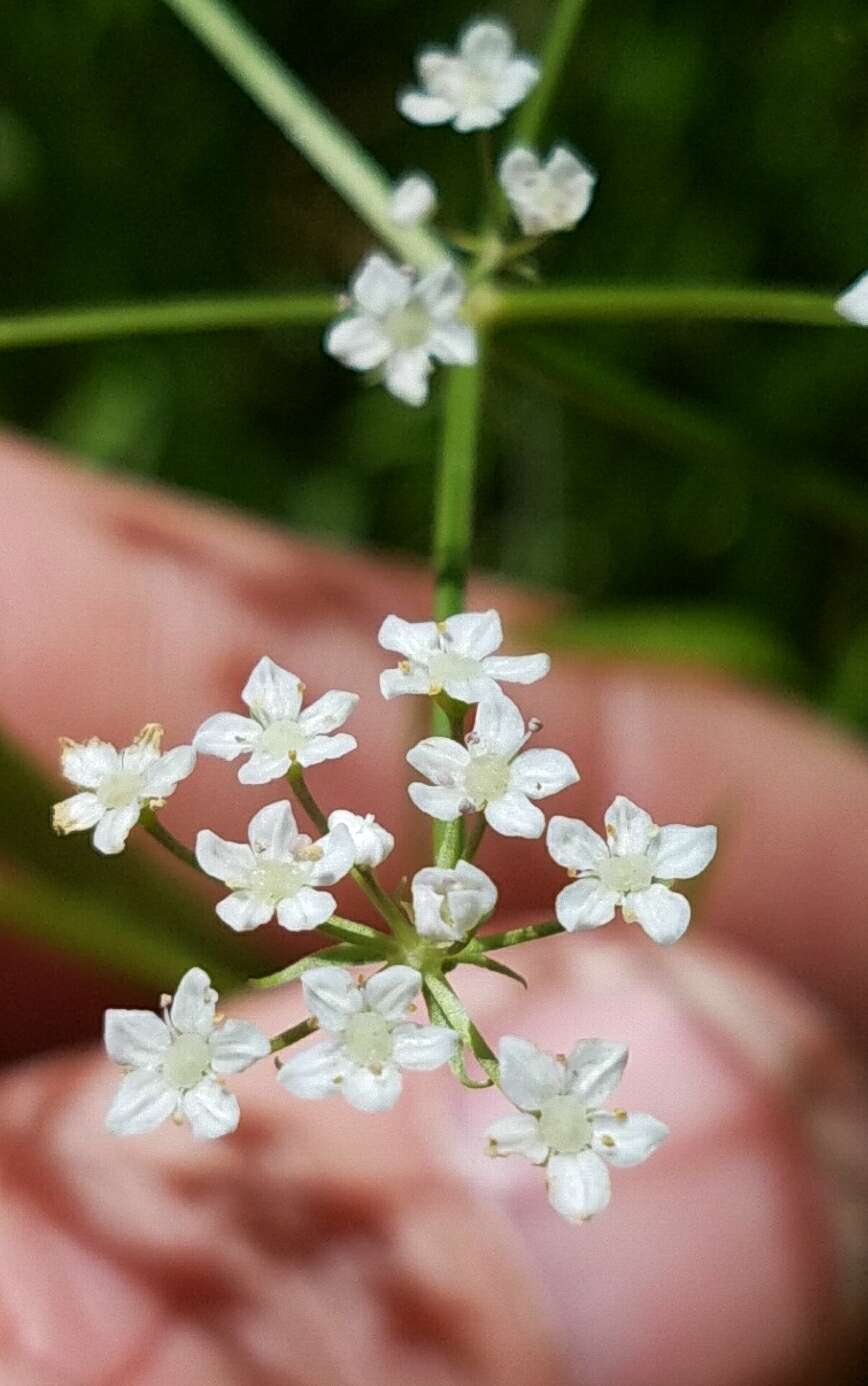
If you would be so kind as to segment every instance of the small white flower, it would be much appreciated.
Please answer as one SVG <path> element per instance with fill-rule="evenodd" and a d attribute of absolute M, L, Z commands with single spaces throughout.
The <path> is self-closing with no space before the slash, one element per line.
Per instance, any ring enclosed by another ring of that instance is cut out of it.
<path fill-rule="evenodd" d="M 601 1110 L 599 1106 L 617 1086 L 627 1060 L 627 1047 L 597 1039 L 579 1041 L 568 1058 L 552 1056 L 521 1037 L 504 1036 L 499 1044 L 500 1087 L 520 1112 L 494 1121 L 486 1133 L 491 1156 L 520 1154 L 536 1165 L 545 1165 L 549 1200 L 553 1208 L 570 1222 L 584 1221 L 607 1206 L 610 1196 L 610 1181 L 607 1164 L 622 1168 L 644 1162 L 669 1134 L 666 1126 L 648 1114 Z"/>
<path fill-rule="evenodd" d="M 557 897 L 555 911 L 558 920 L 567 931 L 599 927 L 612 919 L 618 906 L 627 922 L 637 922 L 656 943 L 671 944 L 682 936 L 691 920 L 689 900 L 669 888 L 673 880 L 691 879 L 705 869 L 717 850 L 717 829 L 713 826 L 655 825 L 649 814 L 623 796 L 617 796 L 605 814 L 606 841 L 582 821 L 558 816 L 551 818 L 546 843 L 552 858 L 580 878 L 564 888 Z"/>
<path fill-rule="evenodd" d="M 506 114 L 524 99 L 539 79 L 539 65 L 525 54 L 515 55 L 513 33 L 501 20 L 474 22 L 463 31 L 457 52 L 436 48 L 425 49 L 416 57 L 420 88 L 399 93 L 398 108 L 405 117 L 418 124 L 426 126 L 451 123 L 456 131 L 464 132 L 493 127 L 501 122 Z"/>
<path fill-rule="evenodd" d="M 330 813 L 328 817 L 328 828 L 333 831 L 339 826 L 346 829 L 352 841 L 355 866 L 376 868 L 388 857 L 394 848 L 395 838 L 376 821 L 373 814 L 361 816 L 347 810 L 339 809 Z"/>
<path fill-rule="evenodd" d="M 138 821 L 144 807 L 160 807 L 181 780 L 189 776 L 195 765 L 196 757 L 192 746 L 180 746 L 164 753 L 159 750 L 164 729 L 156 724 L 147 724 L 129 746 L 119 751 L 112 744 L 93 738 L 84 744 L 62 738 L 61 769 L 65 778 L 84 790 L 53 806 L 52 825 L 56 832 L 63 834 L 95 828 L 92 845 L 103 854 L 116 854 L 122 851 L 130 832 Z"/>
<path fill-rule="evenodd" d="M 486 874 L 469 862 L 460 859 L 454 869 L 424 868 L 415 874 L 411 883 L 412 904 L 416 929 L 421 936 L 439 942 L 458 942 L 493 912 L 497 901 L 497 888 Z"/>
<path fill-rule="evenodd" d="M 401 401 L 418 407 L 428 397 L 428 380 L 435 359 L 449 365 L 473 365 L 478 357 L 474 328 L 459 319 L 458 313 L 467 291 L 459 272 L 448 262 L 421 277 L 402 270 L 383 254 L 373 254 L 366 259 L 350 285 L 353 312 L 330 326 L 325 336 L 325 350 L 352 370 L 367 371 L 382 367 L 386 388 Z"/>
<path fill-rule="evenodd" d="M 238 771 L 238 780 L 246 784 L 262 784 L 284 776 L 294 762 L 305 768 L 344 756 L 357 747 L 356 739 L 345 733 L 332 735 L 346 720 L 359 701 L 357 694 L 332 689 L 306 708 L 301 709 L 305 687 L 298 678 L 265 656 L 255 666 L 241 694 L 252 715 L 248 718 L 235 713 L 218 713 L 208 718 L 197 730 L 193 743 L 196 751 L 230 761 L 243 754 L 251 757 Z"/>
<path fill-rule="evenodd" d="M 186 1118 L 195 1137 L 213 1139 L 236 1129 L 240 1115 L 237 1099 L 223 1087 L 223 1077 L 243 1071 L 270 1053 L 270 1041 L 249 1022 L 230 1019 L 215 1025 L 216 992 L 211 986 L 209 976 L 196 966 L 183 976 L 173 998 L 165 998 L 164 1019 L 149 1011 L 112 1009 L 105 1012 L 104 1039 L 109 1058 L 129 1071 L 123 1079 L 106 1116 L 107 1129 L 122 1136 L 149 1133 L 170 1116 L 179 1123 Z"/>
<path fill-rule="evenodd" d="M 854 324 L 862 326 L 868 326 L 868 271 L 857 279 L 837 300 L 835 304 L 836 311 L 843 317 Z"/>
<path fill-rule="evenodd" d="M 586 163 L 563 146 L 556 146 L 544 164 L 531 149 L 517 147 L 510 151 L 500 163 L 499 180 L 521 229 L 527 235 L 539 235 L 570 229 L 585 215 L 590 205 L 597 176 Z"/>
<path fill-rule="evenodd" d="M 568 755 L 553 749 L 521 751 L 528 738 L 520 711 L 511 700 L 499 692 L 479 703 L 474 729 L 464 744 L 439 736 L 424 739 L 407 753 L 407 761 L 431 781 L 431 785 L 413 782 L 408 791 L 414 804 L 422 811 L 442 821 L 452 821 L 467 812 L 482 811 L 489 826 L 503 835 L 533 838 L 541 836 L 545 826 L 544 814 L 530 800 L 547 797 L 578 781 L 579 773 Z"/>
<path fill-rule="evenodd" d="M 345 827 L 339 826 L 314 843 L 307 834 L 299 834 L 289 801 L 282 801 L 265 806 L 250 821 L 248 831 L 249 845 L 228 842 L 211 831 L 202 829 L 197 836 L 194 854 L 202 870 L 229 886 L 232 893 L 216 904 L 216 914 L 235 931 L 247 932 L 269 922 L 276 912 L 279 925 L 291 931 L 311 930 L 326 922 L 336 911 L 335 897 L 318 887 L 332 885 L 346 875 L 353 866 L 353 842 Z"/>
<path fill-rule="evenodd" d="M 392 1108 L 402 1091 L 402 1069 L 431 1071 L 449 1060 L 457 1042 L 456 1032 L 445 1026 L 419 1024 L 406 1019 L 421 988 L 421 974 L 410 967 L 400 965 L 387 967 L 360 984 L 346 970 L 335 967 L 311 968 L 301 979 L 307 1006 L 326 1036 L 308 1049 L 293 1052 L 280 1067 L 277 1078 L 289 1092 L 301 1098 L 320 1099 L 340 1093 L 349 1104 L 360 1111 L 375 1112 Z"/>
<path fill-rule="evenodd" d="M 426 221 L 434 214 L 437 204 L 437 190 L 432 178 L 420 173 L 405 176 L 394 186 L 389 211 L 391 221 L 398 226 L 407 227 L 416 226 Z"/>
<path fill-rule="evenodd" d="M 426 694 L 436 697 L 442 690 L 459 702 L 474 703 L 499 690 L 498 681 L 531 684 L 544 677 L 550 670 L 550 657 L 545 654 L 512 657 L 493 655 L 503 641 L 501 619 L 495 609 L 484 612 L 453 615 L 440 624 L 430 621 L 411 623 L 391 614 L 384 620 L 378 635 L 380 646 L 403 656 L 398 668 L 385 671 L 380 676 L 381 694 L 388 699 L 404 694 Z"/>

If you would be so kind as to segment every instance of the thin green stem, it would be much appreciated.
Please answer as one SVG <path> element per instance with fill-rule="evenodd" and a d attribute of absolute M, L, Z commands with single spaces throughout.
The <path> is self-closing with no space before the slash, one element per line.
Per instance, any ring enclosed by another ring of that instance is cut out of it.
<path fill-rule="evenodd" d="M 312 822 L 320 833 L 324 835 L 329 831 L 327 818 L 315 800 L 305 781 L 303 768 L 295 761 L 286 775 L 294 794 Z"/>
<path fill-rule="evenodd" d="M 429 972 L 425 978 L 425 985 L 450 1026 L 457 1032 L 463 1042 L 470 1048 L 486 1075 L 496 1084 L 499 1079 L 499 1066 L 495 1054 L 465 1009 L 462 1002 L 448 982 L 441 976 Z"/>
<path fill-rule="evenodd" d="M 152 809 L 144 809 L 140 819 L 141 826 L 148 832 L 150 836 L 177 859 L 201 874 L 202 870 L 193 852 L 177 840 L 171 833 L 160 821 Z"/>
<path fill-rule="evenodd" d="M 791 289 L 617 285 L 565 285 L 546 287 L 501 287 L 479 285 L 471 294 L 470 309 L 476 321 L 501 327 L 529 323 L 682 319 L 760 322 L 843 327 L 847 323 L 835 310 L 831 294 Z"/>
<path fill-rule="evenodd" d="M 474 366 L 449 368 L 445 384 L 443 407 L 443 428 L 435 503 L 433 550 L 435 619 L 443 620 L 463 609 L 471 550 L 477 448 L 480 418 L 483 342 L 479 340 L 480 361 Z"/>
<path fill-rule="evenodd" d="M 548 28 L 540 56 L 540 79 L 526 101 L 519 108 L 510 129 L 511 143 L 533 145 L 537 139 L 562 77 L 579 26 L 587 9 L 589 0 L 560 0 Z"/>
<path fill-rule="evenodd" d="M 297 980 L 312 968 L 326 966 L 363 966 L 382 959 L 372 956 L 372 951 L 364 945 L 341 943 L 327 948 L 321 949 L 302 958 L 271 974 L 248 978 L 248 984 L 254 988 L 270 989 L 290 983 Z"/>
<path fill-rule="evenodd" d="M 562 926 L 556 921 L 550 921 L 545 923 L 514 929 L 498 934 L 493 934 L 476 938 L 474 942 L 478 948 L 485 952 L 511 947 L 538 939 L 556 935 L 564 932 Z"/>
<path fill-rule="evenodd" d="M 421 228 L 399 228 L 390 218 L 391 185 L 388 178 L 352 136 L 321 106 L 245 21 L 223 0 L 165 0 L 239 85 L 378 236 L 406 260 L 424 269 L 446 258 L 445 246 L 429 231 Z"/>
<path fill-rule="evenodd" d="M 319 1023 L 314 1019 L 308 1018 L 303 1021 L 274 1036 L 270 1041 L 272 1054 L 295 1043 L 316 1031 Z"/>
<path fill-rule="evenodd" d="M 318 931 L 346 942 L 363 947 L 367 946 L 381 950 L 388 942 L 387 937 L 381 932 L 366 925 L 337 916 L 333 916 L 327 923 L 318 926 Z"/>
<path fill-rule="evenodd" d="M 480 813 L 472 830 L 466 837 L 464 852 L 464 859 L 469 862 L 473 862 L 484 835 L 487 825 L 484 815 Z"/>

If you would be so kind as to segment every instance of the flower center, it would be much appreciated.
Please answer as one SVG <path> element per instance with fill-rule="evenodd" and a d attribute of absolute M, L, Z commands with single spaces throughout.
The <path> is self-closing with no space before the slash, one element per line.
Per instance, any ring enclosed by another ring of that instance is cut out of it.
<path fill-rule="evenodd" d="M 391 1035 L 388 1025 L 384 1018 L 375 1012 L 363 1011 L 352 1018 L 347 1026 L 344 1037 L 344 1048 L 349 1058 L 356 1063 L 373 1068 L 383 1065 L 391 1059 L 393 1047 Z"/>
<path fill-rule="evenodd" d="M 507 791 L 509 786 L 509 763 L 506 757 L 492 754 L 482 754 L 472 757 L 465 774 L 465 791 L 478 807 L 502 797 Z"/>
<path fill-rule="evenodd" d="M 131 770 L 119 770 L 106 777 L 97 790 L 97 796 L 106 809 L 116 809 L 128 806 L 139 799 L 142 782 L 141 774 Z"/>
<path fill-rule="evenodd" d="M 539 1119 L 539 1130 L 542 1139 L 553 1153 L 575 1153 L 589 1146 L 591 1139 L 591 1126 L 585 1106 L 578 1097 L 571 1095 L 555 1096 L 543 1105 Z"/>
<path fill-rule="evenodd" d="M 432 684 L 442 688 L 448 680 L 461 680 L 473 678 L 482 674 L 482 668 L 480 662 L 469 657 L 447 652 L 434 654 L 430 661 L 429 668 Z"/>
<path fill-rule="evenodd" d="M 645 890 L 650 886 L 653 878 L 653 871 L 647 858 L 642 852 L 620 856 L 612 856 L 600 862 L 595 868 L 596 873 L 603 884 L 609 890 L 623 894 L 629 892 Z"/>
<path fill-rule="evenodd" d="M 308 882 L 309 868 L 306 864 L 287 863 L 268 861 L 262 861 L 251 871 L 247 888 L 256 895 L 273 903 L 295 895 Z"/>
<path fill-rule="evenodd" d="M 388 313 L 384 319 L 383 326 L 395 350 L 404 350 L 416 348 L 425 344 L 431 332 L 431 318 L 425 306 L 417 300 L 410 300 L 407 304 Z"/>
<path fill-rule="evenodd" d="M 172 1043 L 162 1063 L 162 1075 L 169 1084 L 181 1091 L 194 1087 L 210 1070 L 210 1051 L 206 1040 L 199 1035 L 191 1034 L 181 1034 Z"/>
<path fill-rule="evenodd" d="M 276 756 L 291 756 L 303 747 L 309 738 L 296 721 L 289 719 L 284 719 L 272 723 L 264 729 L 259 744 L 260 748 Z"/>

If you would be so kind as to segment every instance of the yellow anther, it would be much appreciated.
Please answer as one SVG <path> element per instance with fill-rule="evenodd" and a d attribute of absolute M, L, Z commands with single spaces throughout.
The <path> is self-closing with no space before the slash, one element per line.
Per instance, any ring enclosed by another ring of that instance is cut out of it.
<path fill-rule="evenodd" d="M 613 1148 L 617 1145 L 614 1139 L 611 1135 L 607 1134 L 601 1137 L 602 1144 L 608 1148 Z"/>

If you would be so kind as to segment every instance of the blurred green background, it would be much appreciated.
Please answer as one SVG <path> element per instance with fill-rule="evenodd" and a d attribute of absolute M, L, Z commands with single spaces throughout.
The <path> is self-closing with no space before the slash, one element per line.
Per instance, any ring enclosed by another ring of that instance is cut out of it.
<path fill-rule="evenodd" d="M 497 336 L 487 391 L 476 561 L 517 579 L 573 593 L 577 617 L 560 634 L 571 643 L 712 661 L 797 693 L 852 725 L 868 725 L 867 497 L 864 487 L 868 334 L 847 330 L 720 324 L 641 323 L 504 331 Z M 158 0 L 27 0 L 0 12 L 0 200 L 1 312 L 177 294 L 344 285 L 371 237 Z M 588 219 L 539 258 L 544 279 L 796 285 L 838 292 L 868 266 L 868 19 L 864 0 L 670 0 L 591 4 L 545 135 L 566 138 L 599 169 L 598 193 Z M 424 555 L 429 541 L 437 407 L 412 411 L 323 357 L 317 328 L 219 333 L 11 351 L 0 358 L 0 409 L 4 420 L 79 453 L 90 467 L 139 474 L 352 544 Z M 410 6 L 403 0 L 243 0 L 239 9 L 394 175 L 421 165 L 438 179 L 449 226 L 475 221 L 478 174 L 472 147 L 453 131 L 412 128 L 394 110 L 395 90 L 410 79 L 413 50 L 426 41 L 450 42 L 473 10 L 452 0 Z M 511 0 L 499 7 L 530 51 L 538 47 L 552 6 L 539 0 Z"/>

